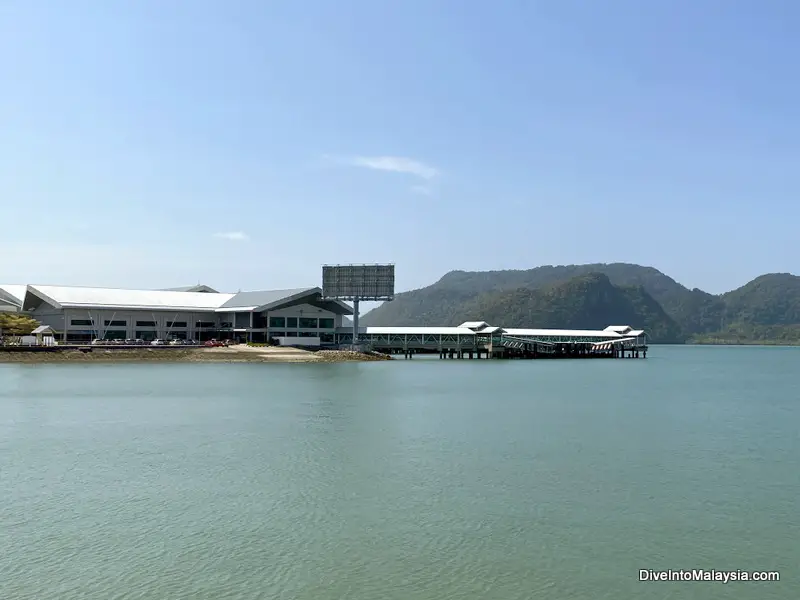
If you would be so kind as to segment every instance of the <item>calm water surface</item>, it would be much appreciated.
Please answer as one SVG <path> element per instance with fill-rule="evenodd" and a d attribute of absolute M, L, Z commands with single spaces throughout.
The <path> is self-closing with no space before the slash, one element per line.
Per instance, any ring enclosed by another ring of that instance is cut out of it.
<path fill-rule="evenodd" d="M 655 349 L 647 360 L 589 361 L 454 361 L 420 360 L 362 364 L 0 365 L 0 597 L 4 600 L 156 600 L 309 599 L 497 600 L 800 599 L 800 349 L 668 347 Z M 780 570 L 780 583 L 639 583 L 638 569 L 698 569 Z"/>

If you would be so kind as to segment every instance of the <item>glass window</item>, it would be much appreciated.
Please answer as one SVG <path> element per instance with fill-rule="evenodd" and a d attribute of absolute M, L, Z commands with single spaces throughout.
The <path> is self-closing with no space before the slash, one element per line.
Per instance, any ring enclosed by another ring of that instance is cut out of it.
<path fill-rule="evenodd" d="M 286 320 L 286 327 L 289 328 L 297 328 L 298 322 L 298 321 L 297 317 L 287 317 Z"/>
<path fill-rule="evenodd" d="M 122 339 L 122 340 L 126 339 L 126 331 L 117 330 L 113 330 L 105 333 L 104 339 L 109 340 Z"/>
<path fill-rule="evenodd" d="M 278 327 L 282 328 L 286 327 L 286 319 L 283 317 L 269 317 L 269 328 Z"/>
<path fill-rule="evenodd" d="M 234 324 L 230 321 L 224 321 L 220 323 L 220 328 L 223 329 L 232 329 Z"/>
<path fill-rule="evenodd" d="M 157 332 L 150 330 L 136 330 L 135 335 L 136 339 L 139 339 L 147 341 L 151 341 L 157 338 Z"/>
<path fill-rule="evenodd" d="M 270 337 L 286 337 L 286 332 L 280 331 L 276 331 L 274 332 L 270 332 Z"/>
<path fill-rule="evenodd" d="M 123 320 L 106 320 L 105 319 L 104 324 L 107 328 L 108 326 L 115 327 L 126 327 L 127 325 L 127 321 Z"/>
<path fill-rule="evenodd" d="M 334 327 L 334 319 L 330 318 L 320 318 L 319 321 L 319 328 L 324 329 L 333 329 Z"/>
<path fill-rule="evenodd" d="M 157 322 L 153 321 L 140 321 L 136 320 L 136 326 L 139 327 L 155 327 Z"/>
<path fill-rule="evenodd" d="M 205 321 L 197 321 L 195 325 L 196 328 L 213 328 L 217 325 L 213 322 Z"/>
<path fill-rule="evenodd" d="M 303 328 L 307 329 L 310 328 L 317 329 L 317 318 L 301 317 L 299 319 L 299 326 L 302 330 Z"/>
<path fill-rule="evenodd" d="M 94 334 L 74 333 L 70 332 L 67 336 L 67 343 L 87 343 L 94 339 Z"/>
<path fill-rule="evenodd" d="M 166 323 L 167 328 L 186 328 L 187 326 L 187 322 L 183 321 L 174 321 L 170 322 Z"/>
<path fill-rule="evenodd" d="M 72 326 L 92 326 L 93 324 L 91 320 L 81 319 L 72 319 L 70 322 Z"/>
<path fill-rule="evenodd" d="M 254 314 L 253 319 L 253 328 L 267 328 L 267 322 L 266 318 L 263 314 Z"/>

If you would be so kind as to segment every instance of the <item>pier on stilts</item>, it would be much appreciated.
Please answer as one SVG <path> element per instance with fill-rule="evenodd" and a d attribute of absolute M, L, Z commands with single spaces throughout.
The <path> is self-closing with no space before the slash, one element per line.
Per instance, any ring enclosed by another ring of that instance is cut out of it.
<path fill-rule="evenodd" d="M 603 330 L 578 330 L 524 329 L 493 327 L 484 322 L 467 322 L 457 327 L 370 327 L 360 328 L 357 343 L 375 351 L 411 359 L 417 355 L 438 354 L 440 359 L 536 359 L 579 358 L 647 358 L 647 334 L 642 330 L 635 330 L 629 326 L 610 326 Z M 337 343 L 341 345 L 353 344 L 352 332 L 349 328 L 337 334 Z"/>

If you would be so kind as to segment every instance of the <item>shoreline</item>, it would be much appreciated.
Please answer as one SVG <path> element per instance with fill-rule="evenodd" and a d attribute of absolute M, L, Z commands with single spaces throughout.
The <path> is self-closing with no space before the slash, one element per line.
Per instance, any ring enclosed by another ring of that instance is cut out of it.
<path fill-rule="evenodd" d="M 139 362 L 186 363 L 319 363 L 368 362 L 391 360 L 390 356 L 338 350 L 327 350 L 311 351 L 285 347 L 271 347 L 229 346 L 231 347 L 160 349 L 147 348 L 127 349 L 106 349 L 95 347 L 88 351 L 77 349 L 68 349 L 57 351 L 26 351 L 22 350 L 4 351 L 0 349 L 0 364 L 108 363 Z"/>

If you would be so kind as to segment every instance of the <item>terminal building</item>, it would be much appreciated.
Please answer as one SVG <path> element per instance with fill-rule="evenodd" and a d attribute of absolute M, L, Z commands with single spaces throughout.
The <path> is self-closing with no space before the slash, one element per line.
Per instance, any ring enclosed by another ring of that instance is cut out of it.
<path fill-rule="evenodd" d="M 635 353 L 646 348 L 646 332 L 627 325 L 612 325 L 599 330 L 525 329 L 494 326 L 482 321 L 467 321 L 456 327 L 358 327 L 358 340 L 353 340 L 353 326 L 344 322 L 344 316 L 353 315 L 353 309 L 343 301 L 323 298 L 321 287 L 224 293 L 204 285 L 157 290 L 147 290 L 41 285 L 0 285 L 0 310 L 24 312 L 52 331 L 56 340 L 63 344 L 86 344 L 96 340 L 192 340 L 199 341 L 232 339 L 244 342 L 266 342 L 274 340 L 285 345 L 307 346 L 365 344 L 381 352 L 410 354 L 438 352 L 442 356 L 497 356 L 518 354 L 539 356 L 548 354 L 614 352 L 628 351 Z"/>
<path fill-rule="evenodd" d="M 242 341 L 263 342 L 275 337 L 288 343 L 301 338 L 318 338 L 318 343 L 335 343 L 335 333 L 342 327 L 342 317 L 353 313 L 353 308 L 339 300 L 324 300 L 320 287 L 228 293 L 222 293 L 205 285 L 159 290 L 145 290 L 43 285 L 10 286 L 0 284 L 0 310 L 23 311 L 55 332 L 56 338 L 63 343 L 86 343 L 95 339 L 116 340 L 192 339 L 199 341 L 214 339 L 238 339 Z"/>

